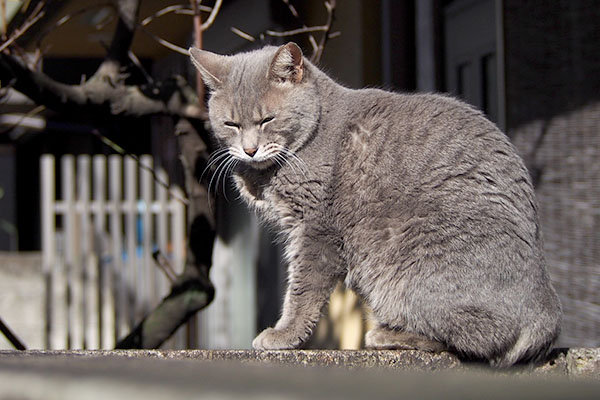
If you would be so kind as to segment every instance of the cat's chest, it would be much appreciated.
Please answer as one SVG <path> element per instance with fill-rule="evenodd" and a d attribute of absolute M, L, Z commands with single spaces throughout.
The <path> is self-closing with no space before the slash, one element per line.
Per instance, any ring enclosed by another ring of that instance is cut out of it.
<path fill-rule="evenodd" d="M 301 178 L 297 176 L 288 176 L 284 174 L 270 176 L 258 174 L 240 174 L 235 176 L 235 181 L 242 198 L 264 218 L 270 222 L 286 229 L 292 228 L 302 221 L 306 212 L 315 209 L 319 202 L 319 186 L 305 176 Z"/>

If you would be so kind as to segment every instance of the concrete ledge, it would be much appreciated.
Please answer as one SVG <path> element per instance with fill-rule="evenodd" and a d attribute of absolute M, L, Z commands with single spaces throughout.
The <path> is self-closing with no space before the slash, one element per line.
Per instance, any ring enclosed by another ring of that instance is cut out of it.
<path fill-rule="evenodd" d="M 179 360 L 216 361 L 233 361 L 248 364 L 274 364 L 296 366 L 326 367 L 335 366 L 349 369 L 364 368 L 379 368 L 398 369 L 418 371 L 434 371 L 454 369 L 460 367 L 461 363 L 455 356 L 448 353 L 435 354 L 417 351 L 367 350 L 293 350 L 271 351 L 239 350 L 95 350 L 39 351 L 34 350 L 21 352 L 15 351 L 0 351 L 0 360 L 13 357 L 20 358 L 37 357 L 86 357 L 90 358 L 105 357 L 119 357 L 143 359 L 149 358 Z"/>
<path fill-rule="evenodd" d="M 476 369 L 490 370 L 484 366 L 463 363 L 455 356 L 446 352 L 438 354 L 416 351 L 372 350 L 294 350 L 272 351 L 237 350 L 35 350 L 28 351 L 0 351 L 0 360 L 34 358 L 104 358 L 108 357 L 123 358 L 185 360 L 231 362 L 246 364 L 274 364 L 292 366 L 328 367 L 334 366 L 349 369 L 359 369 L 372 368 L 411 371 L 438 371 Z M 571 378 L 590 378 L 600 381 L 600 349 L 596 348 L 555 349 L 546 362 L 531 368 L 519 368 L 503 372 L 508 373 L 516 372 L 520 374 L 561 376 Z"/>
<path fill-rule="evenodd" d="M 414 398 L 427 399 L 503 398 L 584 399 L 596 399 L 600 389 L 598 377 L 598 349 L 574 349 L 556 353 L 549 363 L 532 371 L 507 374 L 478 369 L 462 364 L 450 354 L 435 355 L 413 351 L 349 351 L 307 350 L 259 352 L 253 351 L 211 351 L 201 350 L 179 351 L 6 351 L 0 352 L 0 399 L 40 400 L 119 399 L 135 400 L 211 398 L 222 399 L 238 398 L 251 399 L 316 399 Z M 575 379 L 584 376 L 597 379 Z"/>

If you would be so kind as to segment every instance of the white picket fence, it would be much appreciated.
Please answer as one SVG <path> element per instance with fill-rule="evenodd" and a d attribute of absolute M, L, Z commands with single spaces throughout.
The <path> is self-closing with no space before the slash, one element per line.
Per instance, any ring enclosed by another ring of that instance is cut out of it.
<path fill-rule="evenodd" d="M 57 200 L 57 182 L 55 159 L 50 154 L 41 157 L 41 190 L 43 271 L 47 280 L 46 333 L 46 347 L 53 349 L 112 349 L 117 340 L 127 334 L 133 326 L 168 293 L 169 283 L 152 258 L 152 252 L 158 249 L 168 258 L 178 274 L 183 268 L 186 244 L 185 206 L 182 201 L 184 194 L 178 187 L 166 188 L 157 181 L 168 183 L 168 177 L 164 171 L 158 169 L 155 180 L 150 171 L 139 167 L 138 163 L 130 157 L 94 155 L 65 156 L 60 159 L 60 198 Z M 153 168 L 152 156 L 141 156 L 140 164 Z M 181 333 L 175 347 L 185 346 Z"/>

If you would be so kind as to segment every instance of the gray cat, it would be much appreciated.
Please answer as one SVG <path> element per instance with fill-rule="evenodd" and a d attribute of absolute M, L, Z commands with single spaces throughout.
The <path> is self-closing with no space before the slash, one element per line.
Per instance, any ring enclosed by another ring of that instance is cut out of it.
<path fill-rule="evenodd" d="M 223 56 L 192 48 L 191 58 L 212 93 L 209 102 L 210 123 L 222 148 L 213 162 L 222 162 L 219 174 L 231 172 L 244 200 L 283 235 L 288 263 L 288 284 L 282 314 L 275 327 L 266 329 L 252 342 L 255 349 L 297 349 L 309 337 L 336 283 L 342 280 L 370 306 L 379 326 L 365 335 L 366 347 L 378 349 L 417 349 L 436 352 L 448 349 L 467 359 L 484 360 L 500 367 L 539 359 L 547 353 L 560 332 L 561 308 L 545 267 L 536 203 L 528 172 L 505 135 L 480 112 L 453 98 L 432 94 L 397 94 L 374 89 L 352 90 L 338 84 L 304 58 L 296 43 L 229 56 Z"/>

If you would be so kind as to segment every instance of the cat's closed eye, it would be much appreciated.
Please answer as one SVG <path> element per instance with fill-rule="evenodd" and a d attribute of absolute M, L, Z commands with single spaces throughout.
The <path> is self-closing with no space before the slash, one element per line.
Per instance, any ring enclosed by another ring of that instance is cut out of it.
<path fill-rule="evenodd" d="M 226 121 L 225 123 L 224 121 L 224 125 L 230 127 L 232 127 L 238 129 L 240 128 L 240 125 L 234 122 L 230 121 Z"/>
<path fill-rule="evenodd" d="M 260 125 L 261 127 L 267 123 L 272 121 L 275 118 L 272 116 L 271 116 L 264 118 L 260 123 Z"/>

